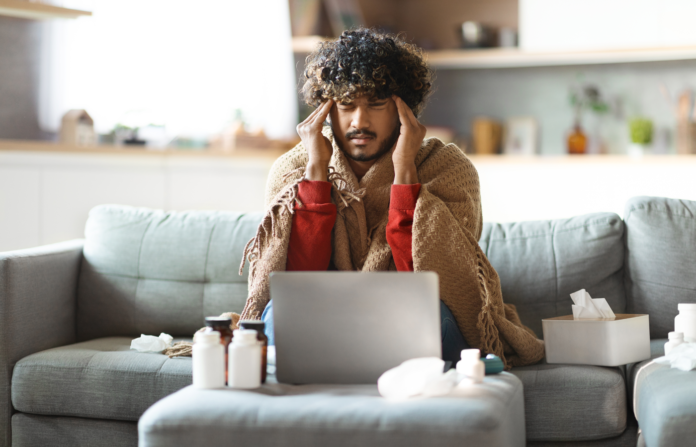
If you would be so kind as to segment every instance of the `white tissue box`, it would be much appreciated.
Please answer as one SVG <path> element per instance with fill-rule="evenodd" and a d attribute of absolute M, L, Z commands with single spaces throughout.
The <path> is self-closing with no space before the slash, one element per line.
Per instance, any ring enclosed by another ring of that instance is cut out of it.
<path fill-rule="evenodd" d="M 543 333 L 544 337 L 547 363 L 552 364 L 581 364 L 603 366 L 617 366 L 649 359 L 650 351 L 649 316 L 638 314 L 617 314 L 615 319 L 588 319 L 574 320 L 572 315 L 542 319 Z"/>

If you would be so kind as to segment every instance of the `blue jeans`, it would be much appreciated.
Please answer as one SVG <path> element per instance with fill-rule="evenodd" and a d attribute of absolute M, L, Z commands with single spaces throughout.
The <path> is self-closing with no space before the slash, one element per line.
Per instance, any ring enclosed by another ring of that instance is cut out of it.
<path fill-rule="evenodd" d="M 442 358 L 447 361 L 451 361 L 454 366 L 461 357 L 461 350 L 470 348 L 459 329 L 455 319 L 450 310 L 442 301 L 440 301 L 441 323 L 442 349 Z M 265 334 L 268 338 L 268 345 L 274 345 L 273 316 L 272 299 L 267 305 L 261 317 L 265 324 Z"/>

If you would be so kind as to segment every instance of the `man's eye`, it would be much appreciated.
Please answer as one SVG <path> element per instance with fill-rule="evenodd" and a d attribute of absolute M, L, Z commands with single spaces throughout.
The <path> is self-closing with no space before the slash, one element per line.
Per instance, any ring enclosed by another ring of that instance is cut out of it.
<path fill-rule="evenodd" d="M 376 108 L 381 107 L 387 104 L 385 103 L 374 103 L 369 105 L 371 106 L 370 107 Z"/>

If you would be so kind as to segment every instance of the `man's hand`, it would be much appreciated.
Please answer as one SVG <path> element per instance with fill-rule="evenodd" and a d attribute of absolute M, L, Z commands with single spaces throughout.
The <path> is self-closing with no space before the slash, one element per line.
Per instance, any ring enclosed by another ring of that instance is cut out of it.
<path fill-rule="evenodd" d="M 412 111 L 404 101 L 397 96 L 392 96 L 397 108 L 401 124 L 400 129 L 400 135 L 397 141 L 395 150 L 392 155 L 395 173 L 394 184 L 413 184 L 418 183 L 417 169 L 415 163 L 415 158 L 421 146 L 426 133 L 426 127 L 418 122 Z"/>
<path fill-rule="evenodd" d="M 308 163 L 306 173 L 306 179 L 316 181 L 327 181 L 327 172 L 333 149 L 330 141 L 322 133 L 322 126 L 334 103 L 333 99 L 323 103 L 308 116 L 306 120 L 299 124 L 296 129 L 308 154 Z"/>

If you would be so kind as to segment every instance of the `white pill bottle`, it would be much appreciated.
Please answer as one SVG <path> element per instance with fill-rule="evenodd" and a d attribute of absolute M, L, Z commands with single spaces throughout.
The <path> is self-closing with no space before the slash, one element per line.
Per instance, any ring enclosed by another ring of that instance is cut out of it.
<path fill-rule="evenodd" d="M 228 351 L 229 362 L 228 367 L 228 385 L 233 388 L 248 389 L 257 388 L 261 386 L 261 357 L 262 353 L 261 346 L 257 339 L 257 331 L 249 329 L 239 329 L 234 331 L 232 342 L 229 346 Z"/>
<path fill-rule="evenodd" d="M 679 303 L 678 306 L 679 313 L 675 318 L 675 327 L 674 332 L 682 332 L 684 335 L 684 342 L 696 343 L 696 303 Z"/>
<path fill-rule="evenodd" d="M 200 333 L 196 335 L 196 340 L 192 349 L 192 359 L 193 387 L 198 388 L 206 389 L 223 388 L 225 385 L 225 375 L 224 360 L 225 358 L 224 347 L 220 342 L 220 333 L 216 331 L 206 333 Z"/>

